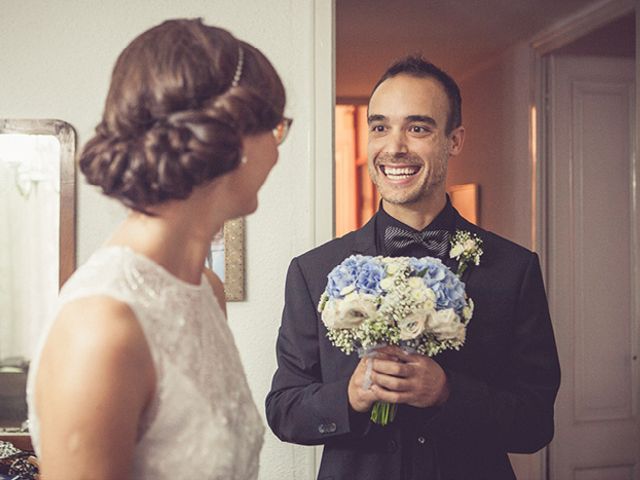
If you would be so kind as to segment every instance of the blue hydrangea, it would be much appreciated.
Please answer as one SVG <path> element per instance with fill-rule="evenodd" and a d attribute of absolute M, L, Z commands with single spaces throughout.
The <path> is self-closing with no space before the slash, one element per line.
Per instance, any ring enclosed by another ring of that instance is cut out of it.
<path fill-rule="evenodd" d="M 438 309 L 453 308 L 456 312 L 460 313 L 466 304 L 465 295 L 465 285 L 454 273 L 447 269 L 443 280 L 435 284 L 431 287 L 436 295 L 436 304 Z"/>
<path fill-rule="evenodd" d="M 448 272 L 450 272 L 446 266 L 439 260 L 428 257 L 423 257 L 425 258 L 419 259 L 423 261 L 422 271 L 424 271 L 423 281 L 428 288 L 431 288 L 444 280 Z"/>
<path fill-rule="evenodd" d="M 418 273 L 419 273 L 424 270 L 427 266 L 429 262 L 430 257 L 417 258 L 413 257 L 409 257 L 408 262 L 413 272 Z"/>
<path fill-rule="evenodd" d="M 329 273 L 326 291 L 330 298 L 342 298 L 344 289 L 348 287 L 354 287 L 355 291 L 362 294 L 377 295 L 383 294 L 379 283 L 385 276 L 385 268 L 379 258 L 359 255 L 351 255 Z M 453 308 L 459 315 L 466 305 L 465 290 L 465 285 L 454 273 L 439 260 L 431 257 L 409 258 L 408 263 L 414 275 L 420 274 L 426 286 L 434 291 L 436 298 L 436 305 L 437 309 Z"/>
<path fill-rule="evenodd" d="M 381 293 L 380 281 L 384 278 L 385 270 L 382 264 L 374 259 L 370 261 L 362 264 L 357 276 L 355 284 L 358 292 L 373 295 L 377 295 Z"/>
<path fill-rule="evenodd" d="M 454 308 L 459 315 L 466 304 L 465 295 L 465 286 L 455 274 L 438 259 L 430 257 L 425 257 L 421 258 L 410 258 L 409 263 L 413 271 L 421 275 L 426 286 L 432 289 L 436 295 L 436 304 L 438 309 Z"/>
<path fill-rule="evenodd" d="M 328 278 L 328 282 L 326 290 L 330 298 L 341 298 L 341 292 L 345 287 L 354 286 L 360 293 L 377 294 L 381 293 L 380 282 L 384 274 L 384 269 L 377 259 L 360 255 L 352 255 L 346 259 L 329 273 Z"/>

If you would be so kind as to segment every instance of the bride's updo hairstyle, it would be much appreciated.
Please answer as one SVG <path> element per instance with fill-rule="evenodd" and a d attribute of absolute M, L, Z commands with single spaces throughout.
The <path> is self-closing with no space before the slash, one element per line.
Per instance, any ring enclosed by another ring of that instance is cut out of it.
<path fill-rule="evenodd" d="M 118 199 L 130 208 L 147 213 L 147 208 L 169 200 L 187 198 L 194 188 L 236 168 L 242 156 L 241 136 L 270 131 L 282 120 L 285 103 L 284 87 L 274 68 L 258 49 L 235 38 L 226 30 L 204 25 L 200 19 L 167 21 L 145 32 L 132 41 L 120 55 L 114 68 L 102 120 L 81 154 L 80 167 L 90 184 L 99 186 L 105 194 Z"/>

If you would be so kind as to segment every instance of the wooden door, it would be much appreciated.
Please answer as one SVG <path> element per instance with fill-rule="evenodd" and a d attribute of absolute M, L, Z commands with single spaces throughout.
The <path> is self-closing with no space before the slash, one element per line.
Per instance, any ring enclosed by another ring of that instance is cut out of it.
<path fill-rule="evenodd" d="M 632 60 L 603 58 L 557 56 L 550 61 L 550 107 L 548 190 L 548 272 L 547 285 L 562 369 L 562 382 L 556 406 L 556 434 L 549 451 L 551 480 L 617 480 L 640 479 L 640 456 L 638 343 L 640 271 L 637 162 L 634 156 L 634 64 Z"/>

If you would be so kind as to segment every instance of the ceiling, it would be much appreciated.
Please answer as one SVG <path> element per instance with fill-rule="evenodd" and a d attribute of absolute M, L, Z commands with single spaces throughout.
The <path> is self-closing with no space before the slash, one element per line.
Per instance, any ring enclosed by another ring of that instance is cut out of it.
<path fill-rule="evenodd" d="M 528 39 L 552 24 L 594 3 L 594 0 L 336 0 L 336 92 L 338 97 L 366 97 L 377 79 L 393 60 L 410 53 L 420 53 L 458 79 L 467 72 L 476 68 L 517 42 Z"/>

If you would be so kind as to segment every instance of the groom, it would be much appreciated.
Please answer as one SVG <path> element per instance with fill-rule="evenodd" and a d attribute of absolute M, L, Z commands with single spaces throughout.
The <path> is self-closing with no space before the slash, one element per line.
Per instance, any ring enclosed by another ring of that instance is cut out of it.
<path fill-rule="evenodd" d="M 440 69 L 418 57 L 408 57 L 391 66 L 375 86 L 369 102 L 368 116 L 369 128 L 368 163 L 370 176 L 382 198 L 381 208 L 369 223 L 359 230 L 317 248 L 293 260 L 288 271 L 283 317 L 277 343 L 278 368 L 266 401 L 267 420 L 274 433 L 284 441 L 308 445 L 324 444 L 319 479 L 492 479 L 515 479 L 506 452 L 535 452 L 549 443 L 553 435 L 553 406 L 560 379 L 558 358 L 537 254 L 466 222 L 452 206 L 444 190 L 448 159 L 460 153 L 464 141 L 460 93 L 455 81 Z M 433 358 L 404 352 L 396 347 L 386 347 L 378 358 L 368 360 L 346 355 L 329 342 L 317 306 L 331 269 L 351 254 L 398 256 L 440 256 L 451 267 L 456 267 L 448 257 L 449 237 L 457 231 L 475 233 L 482 239 L 484 252 L 478 266 L 470 264 L 463 277 L 468 295 L 474 300 L 475 309 L 462 350 L 444 352 Z M 369 421 L 370 410 L 376 400 L 399 404 L 396 420 L 384 428 Z M 365 388 L 366 361 L 371 361 L 370 388 Z"/>

